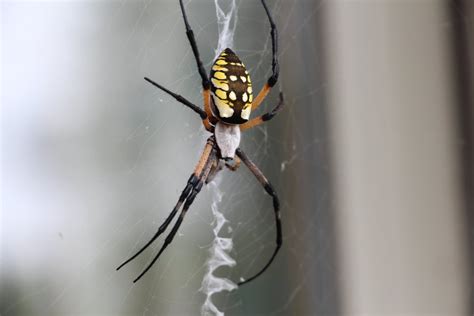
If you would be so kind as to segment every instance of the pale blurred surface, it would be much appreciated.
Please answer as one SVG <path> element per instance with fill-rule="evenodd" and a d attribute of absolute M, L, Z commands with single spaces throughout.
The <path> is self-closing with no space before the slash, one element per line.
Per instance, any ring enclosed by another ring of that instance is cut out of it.
<path fill-rule="evenodd" d="M 428 314 L 456 315 L 469 314 L 472 266 L 469 260 L 469 227 L 462 177 L 465 171 L 459 144 L 470 141 L 460 131 L 455 55 L 451 47 L 455 31 L 450 5 L 443 1 L 354 1 L 268 0 L 280 32 L 281 90 L 285 92 L 285 111 L 266 125 L 243 135 L 242 147 L 274 184 L 282 202 L 284 246 L 273 266 L 255 282 L 233 292 L 216 295 L 215 304 L 227 315 L 251 315 Z M 157 251 L 162 241 L 126 269 L 116 272 L 115 267 L 150 238 L 175 203 L 200 154 L 207 135 L 195 114 L 142 80 L 146 75 L 200 105 L 200 81 L 185 33 L 177 1 L 5 1 L 1 2 L 1 161 L 0 315 L 198 315 L 204 298 L 199 290 L 212 237 L 211 190 L 203 189 L 171 245 L 150 272 L 136 286 L 131 283 Z M 244 167 L 236 173 L 222 172 L 217 180 L 224 195 L 220 207 L 229 221 L 229 232 L 235 245 L 232 255 L 238 266 L 217 272 L 235 281 L 252 274 L 265 263 L 274 246 L 274 225 L 270 199 Z M 240 0 L 235 50 L 250 71 L 255 88 L 262 86 L 270 72 L 269 27 L 259 1 Z M 186 6 L 205 65 L 208 70 L 215 53 L 217 26 L 213 1 L 193 0 Z M 277 93 L 273 92 L 263 108 L 269 109 L 275 104 Z M 472 26 L 472 13 L 460 14 L 465 24 Z"/>
<path fill-rule="evenodd" d="M 342 269 L 343 286 L 342 291 L 347 299 L 345 311 L 349 314 L 366 313 L 373 315 L 396 314 L 412 314 L 467 315 L 469 305 L 469 265 L 466 254 L 468 248 L 466 215 L 463 203 L 460 176 L 456 102 L 453 67 L 453 53 L 449 45 L 452 29 L 445 27 L 449 17 L 444 1 L 410 3 L 398 2 L 384 4 L 340 2 L 330 5 L 328 19 L 331 32 L 339 34 L 329 39 L 331 53 L 328 68 L 332 69 L 329 87 L 335 154 L 334 171 L 337 190 L 338 228 L 340 239 L 339 260 L 350 263 Z"/>

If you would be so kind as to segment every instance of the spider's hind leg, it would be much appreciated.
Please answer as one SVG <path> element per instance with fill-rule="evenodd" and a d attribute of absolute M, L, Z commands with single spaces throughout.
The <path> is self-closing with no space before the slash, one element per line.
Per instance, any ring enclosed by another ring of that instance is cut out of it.
<path fill-rule="evenodd" d="M 197 195 L 201 190 L 210 172 L 212 166 L 217 158 L 216 155 L 216 151 L 213 147 L 209 156 L 201 170 L 200 176 L 198 181 L 190 193 L 185 200 L 183 208 L 176 222 L 168 236 L 166 238 L 161 248 L 158 253 L 149 264 L 141 274 L 133 281 L 134 283 L 138 281 L 154 264 L 158 259 L 162 253 L 172 241 L 178 230 L 189 208 Z"/>
<path fill-rule="evenodd" d="M 116 270 L 122 269 L 121 268 L 137 257 L 153 243 L 166 229 L 172 220 L 175 216 L 177 212 L 181 207 L 183 203 L 189 195 L 191 191 L 196 185 L 198 182 L 199 178 L 193 173 L 189 179 L 185 188 L 182 192 L 177 203 L 170 214 L 166 219 L 160 226 L 158 230 L 152 238 L 137 252 L 131 257 L 125 261 L 118 267 L 117 266 Z"/>
<path fill-rule="evenodd" d="M 118 270 L 141 254 L 145 250 L 166 230 L 178 211 L 184 203 L 183 211 L 189 207 L 197 194 L 201 189 L 203 184 L 206 180 L 210 169 L 215 160 L 215 141 L 212 135 L 207 141 L 206 145 L 199 161 L 193 173 L 188 180 L 187 184 L 180 196 L 177 203 L 169 215 L 152 238 L 137 252 L 131 257 L 120 265 L 116 270 Z M 161 251 L 149 267 L 133 282 L 135 282 L 145 273 L 158 258 L 161 253 Z M 167 245 L 166 240 L 165 243 L 163 250 Z M 174 235 L 173 230 L 170 235 Z M 168 235 L 167 240 L 170 239 Z"/>

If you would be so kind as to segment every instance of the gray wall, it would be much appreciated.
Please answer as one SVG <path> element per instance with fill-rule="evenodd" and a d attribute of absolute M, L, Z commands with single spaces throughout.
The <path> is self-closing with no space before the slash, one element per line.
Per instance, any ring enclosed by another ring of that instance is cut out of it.
<path fill-rule="evenodd" d="M 457 100 L 454 71 L 456 60 L 451 44 L 454 28 L 449 22 L 450 12 L 444 1 L 369 3 L 336 2 L 328 5 L 327 32 L 334 36 L 328 36 L 329 87 L 334 168 L 339 244 L 339 259 L 345 263 L 341 270 L 344 310 L 349 313 L 389 314 L 468 314 L 469 296 L 468 226 L 462 188 L 459 144 L 462 140 L 459 128 Z"/>

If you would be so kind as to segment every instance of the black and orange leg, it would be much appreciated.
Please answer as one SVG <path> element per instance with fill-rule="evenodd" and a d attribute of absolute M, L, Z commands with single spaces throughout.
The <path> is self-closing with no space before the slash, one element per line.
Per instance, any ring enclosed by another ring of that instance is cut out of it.
<path fill-rule="evenodd" d="M 279 76 L 278 50 L 278 38 L 277 29 L 273 19 L 266 3 L 265 0 L 261 0 L 263 6 L 267 16 L 270 23 L 271 29 L 270 33 L 272 42 L 272 75 L 268 78 L 267 82 L 258 94 L 252 103 L 252 111 L 258 108 L 269 93 L 272 87 L 277 83 Z"/>
<path fill-rule="evenodd" d="M 211 132 L 214 130 L 214 126 L 217 122 L 217 120 L 212 113 L 210 103 L 210 90 L 211 84 L 202 62 L 196 40 L 193 31 L 190 26 L 184 7 L 183 0 L 180 0 L 180 5 L 186 30 L 186 34 L 190 43 L 196 62 L 197 68 L 202 81 L 204 108 L 207 115 L 207 119 L 203 119 L 203 123 L 206 129 Z"/>
<path fill-rule="evenodd" d="M 116 270 L 118 270 L 141 254 L 145 250 L 166 230 L 178 211 L 184 203 L 183 209 L 189 207 L 197 194 L 195 191 L 199 192 L 209 173 L 211 167 L 216 159 L 215 141 L 212 135 L 208 140 L 198 163 L 193 173 L 188 180 L 186 187 L 182 192 L 177 203 L 169 215 L 152 238 L 137 252 L 131 257 L 120 265 Z M 153 261 L 134 281 L 135 282 L 139 280 L 151 267 L 158 258 L 162 251 L 160 252 Z"/>
<path fill-rule="evenodd" d="M 263 6 L 265 10 L 267 16 L 270 23 L 271 29 L 270 33 L 272 42 L 272 74 L 268 80 L 267 83 L 270 88 L 274 86 L 278 80 L 279 75 L 278 52 L 278 38 L 277 29 L 272 17 L 265 0 L 261 0 Z"/>
<path fill-rule="evenodd" d="M 252 111 L 256 110 L 262 103 L 263 101 L 271 91 L 271 88 L 267 82 L 258 94 L 254 99 L 252 103 Z"/>
<path fill-rule="evenodd" d="M 247 122 L 240 125 L 241 132 L 242 131 L 243 131 L 257 126 L 262 124 L 263 123 L 272 119 L 278 112 L 282 110 L 284 102 L 283 97 L 283 93 L 280 92 L 279 97 L 279 101 L 277 105 L 271 111 L 267 113 L 254 118 Z"/>
<path fill-rule="evenodd" d="M 183 0 L 180 0 L 180 5 L 185 25 L 186 30 L 186 34 L 190 43 L 197 65 L 199 74 L 200 74 L 202 81 L 203 90 L 209 90 L 210 88 L 210 81 L 203 66 L 203 64 L 200 58 L 200 54 L 197 45 L 194 35 L 193 31 L 190 26 L 187 17 L 183 3 Z"/>
<path fill-rule="evenodd" d="M 197 183 L 193 188 L 191 192 L 187 197 L 181 212 L 176 222 L 171 231 L 166 238 L 162 246 L 157 254 L 141 274 L 133 281 L 134 283 L 138 281 L 154 264 L 158 260 L 160 256 L 167 247 L 172 241 L 182 223 L 183 219 L 198 193 L 200 192 L 204 184 L 214 162 L 217 158 L 215 149 L 213 149 Z"/>
<path fill-rule="evenodd" d="M 206 129 L 210 132 L 214 132 L 214 126 L 211 125 L 210 120 L 207 114 L 207 110 L 202 110 L 201 108 L 195 105 L 180 95 L 177 94 L 173 92 L 152 80 L 146 77 L 144 79 L 151 84 L 156 87 L 170 95 L 178 101 L 194 111 L 195 112 L 200 116 Z M 206 105 L 205 104 L 205 109 L 206 109 Z"/>
<path fill-rule="evenodd" d="M 262 274 L 270 265 L 273 261 L 282 245 L 282 231 L 280 214 L 279 207 L 279 200 L 277 195 L 274 189 L 270 183 L 263 174 L 258 168 L 247 156 L 240 148 L 236 150 L 236 154 L 249 169 L 254 175 L 264 188 L 267 193 L 272 197 L 273 201 L 274 214 L 276 226 L 276 247 L 270 259 L 264 267 L 256 274 L 252 277 L 238 283 L 239 286 L 247 283 L 253 280 Z"/>
<path fill-rule="evenodd" d="M 204 109 L 208 117 L 212 117 L 213 116 L 212 113 L 210 103 L 211 102 L 210 97 L 211 99 L 210 93 L 210 89 L 206 89 L 208 90 L 203 90 L 202 95 L 203 93 L 203 99 Z"/>
<path fill-rule="evenodd" d="M 204 109 L 207 115 L 207 119 L 203 120 L 203 123 L 207 130 L 212 132 L 214 131 L 214 127 L 218 120 L 215 117 L 212 112 L 210 103 L 211 103 L 210 89 L 207 89 L 202 91 L 203 97 Z"/>
<path fill-rule="evenodd" d="M 203 120 L 207 118 L 207 116 L 206 112 L 199 107 L 195 105 L 180 95 L 177 94 L 164 87 L 161 85 L 146 77 L 144 79 L 151 84 L 156 87 L 170 95 L 178 101 L 186 106 L 191 109 L 199 115 Z"/>

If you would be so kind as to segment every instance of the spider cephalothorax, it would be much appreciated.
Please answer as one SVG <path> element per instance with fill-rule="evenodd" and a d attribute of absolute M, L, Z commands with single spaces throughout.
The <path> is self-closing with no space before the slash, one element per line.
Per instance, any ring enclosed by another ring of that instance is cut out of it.
<path fill-rule="evenodd" d="M 272 73 L 267 82 L 254 99 L 250 77 L 244 65 L 232 50 L 228 48 L 221 53 L 213 64 L 209 79 L 203 66 L 193 32 L 188 22 L 182 0 L 179 0 L 188 38 L 197 64 L 202 83 L 203 92 L 204 110 L 181 96 L 172 92 L 149 78 L 144 79 L 172 96 L 177 100 L 194 111 L 200 116 L 206 130 L 213 134 L 208 138 L 200 159 L 189 179 L 187 184 L 174 208 L 155 234 L 139 251 L 119 266 L 117 270 L 138 256 L 156 240 L 167 228 L 180 209 L 181 213 L 158 253 L 147 267 L 134 281 L 138 281 L 154 264 L 165 249 L 172 241 L 182 222 L 186 213 L 203 186 L 210 181 L 224 165 L 234 172 L 242 161 L 254 175 L 264 188 L 267 193 L 272 196 L 276 228 L 276 247 L 270 259 L 262 269 L 250 278 L 239 282 L 240 285 L 247 283 L 259 276 L 270 266 L 282 244 L 282 234 L 279 207 L 279 201 L 275 191 L 270 183 L 258 168 L 239 147 L 241 132 L 256 126 L 273 118 L 281 108 L 283 104 L 283 97 L 281 92 L 279 103 L 268 113 L 249 119 L 251 111 L 257 109 L 276 83 L 278 79 L 279 70 L 277 56 L 277 30 L 265 1 L 261 0 L 262 4 L 271 26 L 272 54 Z M 224 161 L 235 159 L 235 164 L 231 165 Z"/>
<path fill-rule="evenodd" d="M 211 78 L 212 104 L 213 113 L 222 121 L 229 124 L 241 124 L 247 122 L 249 119 L 252 106 L 253 96 L 252 86 L 249 74 L 244 65 L 237 56 L 231 49 L 227 48 L 221 53 L 215 61 L 211 69 L 210 78 Z"/>

